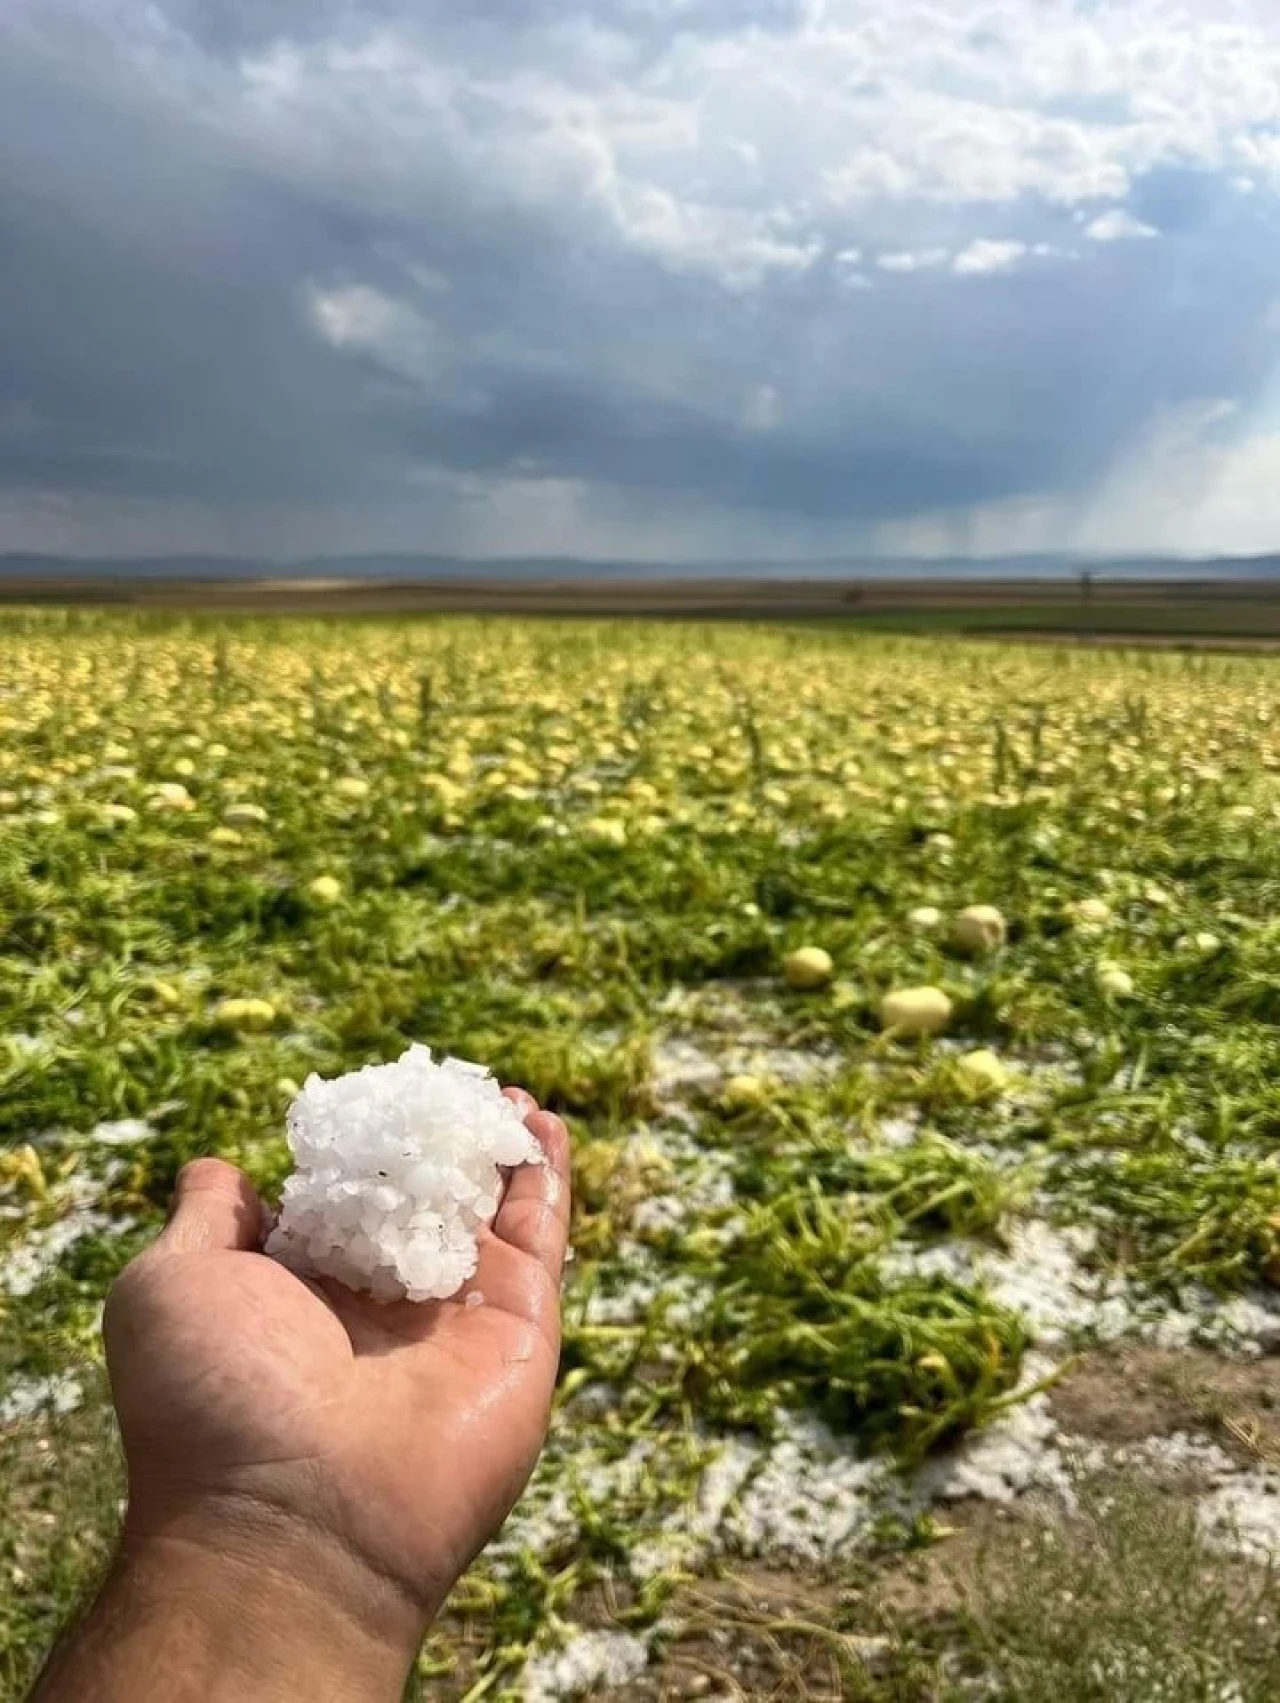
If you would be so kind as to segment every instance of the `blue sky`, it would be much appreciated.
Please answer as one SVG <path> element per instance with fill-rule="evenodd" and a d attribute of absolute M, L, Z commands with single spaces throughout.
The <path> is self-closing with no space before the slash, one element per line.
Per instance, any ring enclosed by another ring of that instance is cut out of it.
<path fill-rule="evenodd" d="M 381 549 L 695 557 L 1040 549 L 1248 551 L 1280 546 L 1280 6 L 1201 0 L 967 0 L 481 0 L 0 0 L 0 547 L 117 552 L 207 549 L 272 554 Z"/>

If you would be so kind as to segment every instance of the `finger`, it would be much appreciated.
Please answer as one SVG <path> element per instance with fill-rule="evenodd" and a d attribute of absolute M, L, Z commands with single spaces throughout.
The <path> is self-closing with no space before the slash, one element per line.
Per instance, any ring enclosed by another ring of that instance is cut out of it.
<path fill-rule="evenodd" d="M 506 1194 L 492 1227 L 494 1236 L 510 1247 L 536 1260 L 555 1280 L 559 1278 L 567 1247 L 570 1216 L 570 1151 L 568 1131 L 563 1121 L 551 1112 L 535 1111 L 526 1116 L 526 1124 L 542 1149 L 545 1163 L 523 1165 L 513 1172 Z"/>
<path fill-rule="evenodd" d="M 508 1086 L 502 1090 L 503 1096 L 513 1102 L 521 1113 L 522 1118 L 527 1119 L 531 1113 L 535 1112 L 539 1109 L 537 1100 L 525 1089 L 515 1086 Z"/>
<path fill-rule="evenodd" d="M 237 1250 L 251 1251 L 260 1249 L 265 1225 L 265 1210 L 248 1177 L 236 1167 L 216 1159 L 208 1158 L 191 1162 L 179 1173 L 171 1206 L 170 1218 L 156 1245 L 159 1252 L 172 1253 Z"/>

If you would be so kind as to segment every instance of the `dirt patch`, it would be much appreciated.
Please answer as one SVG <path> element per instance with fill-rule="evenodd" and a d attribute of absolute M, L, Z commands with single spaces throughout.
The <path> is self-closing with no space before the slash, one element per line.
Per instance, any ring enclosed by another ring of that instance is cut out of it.
<path fill-rule="evenodd" d="M 1049 1394 L 1053 1415 L 1062 1432 L 1120 1447 L 1177 1433 L 1206 1434 L 1244 1464 L 1280 1462 L 1280 1360 L 1228 1361 L 1207 1351 L 1133 1347 L 1092 1353 Z"/>
<path fill-rule="evenodd" d="M 1271 1572 L 1253 1562 L 1204 1550 L 1195 1538 L 1194 1491 L 1175 1476 L 1128 1469 L 1097 1474 L 1081 1482 L 1081 1507 L 1071 1516 L 1047 1501 L 1031 1498 L 1012 1507 L 970 1503 L 935 1546 L 904 1558 L 869 1583 L 866 1601 L 889 1648 L 918 1633 L 947 1629 L 953 1639 L 966 1627 L 984 1622 L 1001 1605 L 1027 1596 L 1037 1576 L 1058 1589 L 1077 1574 L 1101 1603 L 1132 1592 L 1139 1601 L 1149 1600 L 1168 1570 L 1172 1576 L 1180 1566 L 1202 1595 L 1212 1594 L 1228 1612 L 1251 1614 L 1260 1601 L 1273 1603 Z"/>
<path fill-rule="evenodd" d="M 913 1626 L 944 1620 L 954 1615 L 980 1591 L 998 1591 L 1034 1560 L 1045 1522 L 1052 1517 L 1046 1503 L 1030 1500 L 1011 1506 L 971 1502 L 952 1512 L 945 1525 L 939 1525 L 940 1540 L 936 1545 L 908 1556 L 889 1568 L 870 1588 L 869 1600 L 887 1625 Z"/>
<path fill-rule="evenodd" d="M 768 1698 L 779 1703 L 834 1703 L 850 1695 L 846 1677 L 851 1670 L 872 1673 L 885 1654 L 884 1640 L 853 1629 L 858 1597 L 820 1576 L 745 1563 L 722 1577 L 689 1583 L 675 1594 L 663 1617 L 672 1630 L 662 1641 L 658 1658 L 648 1672 L 626 1687 L 598 1693 L 605 1703 L 668 1703 L 699 1697 L 722 1699 Z"/>

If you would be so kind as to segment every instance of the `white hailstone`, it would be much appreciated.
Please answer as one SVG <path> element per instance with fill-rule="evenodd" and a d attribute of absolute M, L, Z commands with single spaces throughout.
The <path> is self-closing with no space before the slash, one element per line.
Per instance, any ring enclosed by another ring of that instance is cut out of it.
<path fill-rule="evenodd" d="M 884 1029 L 903 1035 L 927 1035 L 936 1033 L 945 1028 L 952 1014 L 953 1003 L 944 991 L 936 987 L 927 986 L 893 991 L 883 998 L 880 1008 L 880 1021 Z"/>
<path fill-rule="evenodd" d="M 952 943 L 959 949 L 976 954 L 994 952 L 1004 945 L 1007 933 L 1006 923 L 1002 913 L 995 907 L 984 903 L 968 907 L 959 913 L 953 921 L 951 932 Z"/>
<path fill-rule="evenodd" d="M 1118 965 L 1104 961 L 1097 966 L 1096 979 L 1100 990 L 1109 997 L 1118 998 L 1127 998 L 1135 992 L 1135 985 L 1130 974 Z"/>
<path fill-rule="evenodd" d="M 288 1113 L 288 1136 L 297 1167 L 285 1184 L 279 1220 L 265 1251 L 301 1273 L 327 1276 L 386 1301 L 405 1297 L 414 1302 L 453 1296 L 477 1268 L 477 1233 L 497 1214 L 503 1187 L 501 1168 L 542 1162 L 542 1152 L 513 1104 L 484 1067 L 449 1058 L 436 1064 L 428 1047 L 414 1045 L 394 1064 L 367 1067 L 327 1082 L 313 1074 Z"/>
<path fill-rule="evenodd" d="M 942 912 L 934 906 L 921 906 L 912 910 L 909 914 L 907 920 L 911 927 L 922 932 L 927 932 L 937 928 L 942 920 Z"/>
<path fill-rule="evenodd" d="M 1078 900 L 1068 908 L 1070 917 L 1077 923 L 1086 927 L 1103 927 L 1112 920 L 1113 913 L 1111 907 L 1106 901 L 1096 897 L 1092 897 Z"/>
<path fill-rule="evenodd" d="M 343 888 L 341 883 L 336 877 L 329 875 L 320 875 L 310 882 L 307 889 L 308 895 L 315 904 L 322 907 L 329 907 L 339 903 L 343 896 Z"/>
<path fill-rule="evenodd" d="M 831 957 L 825 950 L 815 947 L 803 947 L 787 955 L 783 965 L 784 978 L 788 986 L 797 991 L 813 991 L 828 985 L 834 974 L 834 963 Z"/>

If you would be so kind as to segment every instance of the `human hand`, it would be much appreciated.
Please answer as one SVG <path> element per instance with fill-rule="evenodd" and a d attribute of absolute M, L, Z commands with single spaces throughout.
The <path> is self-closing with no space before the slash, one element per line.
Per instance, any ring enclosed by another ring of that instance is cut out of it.
<path fill-rule="evenodd" d="M 517 1089 L 506 1091 L 521 1107 L 549 1162 L 515 1171 L 491 1232 L 482 1235 L 478 1273 L 461 1297 L 444 1303 L 382 1305 L 327 1280 L 305 1281 L 259 1252 L 266 1221 L 261 1203 L 244 1174 L 217 1160 L 197 1160 L 179 1178 L 172 1218 L 155 1244 L 126 1268 L 109 1297 L 105 1323 L 108 1365 L 128 1463 L 129 1498 L 123 1551 L 166 1554 L 168 1566 L 195 1562 L 217 1587 L 219 1558 L 241 1568 L 251 1603 L 283 1585 L 282 1614 L 300 1613 L 309 1626 L 348 1620 L 408 1668 L 423 1632 L 457 1578 L 501 1524 L 526 1483 L 544 1441 L 559 1355 L 559 1285 L 569 1222 L 568 1141 L 564 1124 Z"/>

